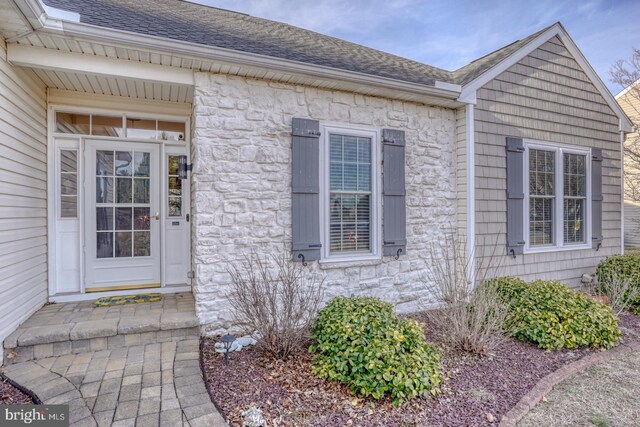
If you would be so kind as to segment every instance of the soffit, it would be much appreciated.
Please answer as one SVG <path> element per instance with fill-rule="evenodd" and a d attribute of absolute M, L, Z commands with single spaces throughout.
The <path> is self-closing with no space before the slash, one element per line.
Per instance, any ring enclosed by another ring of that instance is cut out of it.
<path fill-rule="evenodd" d="M 145 49 L 139 49 L 115 43 L 111 44 L 37 31 L 14 42 L 18 45 L 29 46 L 55 50 L 63 53 L 68 52 L 93 56 L 188 69 L 198 72 L 207 72 L 274 81 L 289 84 L 307 86 L 329 90 L 339 90 L 360 93 L 364 95 L 377 96 L 450 108 L 456 108 L 460 106 L 459 102 L 417 92 L 401 91 L 352 82 L 345 82 L 330 77 L 322 78 L 291 73 L 252 66 L 185 56 L 180 56 L 161 51 L 152 51 Z M 111 79 L 77 75 L 59 70 L 48 70 L 38 69 L 38 74 L 48 86 L 66 90 L 80 90 L 85 92 L 120 96 L 143 97 L 149 99 L 173 100 L 177 102 L 192 102 L 193 89 L 186 91 L 177 88 L 150 86 L 147 82 L 125 81 L 115 76 Z"/>

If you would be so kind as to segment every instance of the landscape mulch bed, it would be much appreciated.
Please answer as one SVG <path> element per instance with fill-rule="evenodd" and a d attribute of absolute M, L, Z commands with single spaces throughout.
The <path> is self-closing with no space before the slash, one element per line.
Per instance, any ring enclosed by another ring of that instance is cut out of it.
<path fill-rule="evenodd" d="M 0 404 L 7 404 L 11 405 L 24 404 L 33 404 L 34 402 L 31 397 L 20 390 L 8 382 L 7 378 L 0 374 Z"/>
<path fill-rule="evenodd" d="M 225 367 L 223 355 L 214 352 L 214 339 L 205 338 L 203 344 L 203 363 L 206 378 L 215 404 L 232 425 L 242 425 L 241 411 L 253 405 L 261 409 L 269 425 L 296 426 L 310 425 L 317 426 L 494 426 L 540 379 L 564 365 L 579 359 L 598 350 L 585 348 L 552 352 L 542 350 L 529 343 L 509 339 L 497 350 L 494 357 L 479 358 L 444 349 L 443 362 L 446 378 L 441 394 L 434 398 L 415 399 L 399 407 L 393 407 L 390 401 L 374 401 L 357 397 L 341 384 L 318 379 L 311 372 L 311 356 L 303 350 L 284 363 L 261 356 L 253 347 L 230 354 L 230 367 Z M 626 341 L 640 340 L 640 316 L 622 315 L 619 323 Z M 418 314 L 411 317 L 426 323 L 427 339 L 435 343 L 425 316 Z"/>

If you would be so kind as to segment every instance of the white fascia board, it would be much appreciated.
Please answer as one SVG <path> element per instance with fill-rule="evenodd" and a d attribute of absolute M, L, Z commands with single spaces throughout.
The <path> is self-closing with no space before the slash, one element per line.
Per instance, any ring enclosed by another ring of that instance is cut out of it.
<path fill-rule="evenodd" d="M 499 75 L 528 55 L 558 33 L 561 27 L 557 24 L 550 28 L 538 37 L 525 45 L 475 79 L 463 86 L 459 99 L 462 102 L 469 102 L 476 99 L 476 91 L 494 79 Z"/>
<path fill-rule="evenodd" d="M 120 59 L 94 56 L 76 53 L 66 53 L 49 49 L 24 45 L 10 44 L 7 47 L 7 60 L 14 65 L 39 69 L 44 69 L 68 72 L 74 72 L 100 76 L 119 77 L 144 81 L 190 86 L 194 86 L 194 75 L 192 70 Z"/>
<path fill-rule="evenodd" d="M 382 88 L 454 100 L 458 99 L 461 89 L 459 85 L 436 81 L 434 86 L 412 83 L 395 79 L 377 76 L 323 66 L 228 49 L 197 44 L 101 27 L 81 23 L 64 21 L 62 27 L 45 25 L 39 32 L 55 34 L 59 36 L 64 36 L 112 45 L 119 44 L 132 48 L 141 49 L 149 52 L 170 54 L 185 58 L 224 62 L 236 65 L 255 67 L 317 78 L 331 79 L 365 86 Z"/>
<path fill-rule="evenodd" d="M 636 80 L 636 81 L 625 88 L 620 92 L 616 95 L 615 94 L 615 99 L 618 100 L 631 90 L 631 89 L 640 84 L 640 79 Z"/>
<path fill-rule="evenodd" d="M 435 87 L 439 89 L 447 90 L 456 92 L 460 92 L 463 88 L 461 86 L 457 84 L 447 83 L 448 82 L 435 81 Z"/>
<path fill-rule="evenodd" d="M 561 24 L 557 23 L 531 41 L 480 76 L 462 87 L 462 91 L 458 100 L 462 102 L 475 102 L 477 89 L 478 90 L 485 85 L 512 66 L 514 65 L 555 36 L 558 36 L 601 94 L 607 103 L 620 119 L 620 130 L 624 132 L 631 132 L 633 128 L 630 121 L 606 86 L 568 34 L 564 29 Z"/>
<path fill-rule="evenodd" d="M 44 4 L 38 0 L 13 0 L 15 5 L 19 8 L 34 30 L 37 29 L 43 28 L 47 22 L 51 26 L 62 26 L 55 22 L 55 20 L 49 17 L 44 8 Z"/>

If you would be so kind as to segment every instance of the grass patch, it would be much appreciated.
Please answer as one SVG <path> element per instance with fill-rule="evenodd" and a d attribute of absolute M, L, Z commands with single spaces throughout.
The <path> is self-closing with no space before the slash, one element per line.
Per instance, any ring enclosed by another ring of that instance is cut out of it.
<path fill-rule="evenodd" d="M 590 414 L 588 420 L 590 423 L 598 427 L 608 427 L 611 425 L 611 421 L 605 416 L 600 413 L 596 412 Z"/>

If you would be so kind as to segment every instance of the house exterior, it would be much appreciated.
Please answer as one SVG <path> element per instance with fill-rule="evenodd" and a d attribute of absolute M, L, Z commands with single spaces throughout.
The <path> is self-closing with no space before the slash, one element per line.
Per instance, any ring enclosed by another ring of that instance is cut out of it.
<path fill-rule="evenodd" d="M 640 177 L 637 162 L 633 160 L 633 156 L 626 156 L 624 163 L 625 178 L 624 187 L 624 245 L 628 248 L 635 248 L 640 247 L 640 196 L 639 191 Z M 615 98 L 623 110 L 636 126 L 640 121 L 640 95 L 637 81 L 617 94 Z M 633 132 L 628 135 L 624 145 L 635 152 L 640 136 L 637 127 Z"/>
<path fill-rule="evenodd" d="M 273 21 L 175 0 L 6 0 L 0 3 L 0 135 L 0 226 L 0 341 L 44 302 L 80 300 L 127 293 L 194 291 L 199 322 L 211 332 L 231 327 L 233 322 L 228 301 L 230 263 L 241 263 L 251 250 L 264 255 L 290 247 L 294 260 L 325 276 L 325 297 L 352 293 L 384 297 L 400 311 L 414 311 L 430 301 L 427 289 L 430 249 L 453 231 L 463 235 L 474 263 L 492 266 L 491 274 L 562 280 L 576 287 L 582 274 L 593 272 L 599 260 L 622 250 L 622 140 L 631 127 L 627 117 L 559 22 L 455 71 L 447 71 Z"/>

